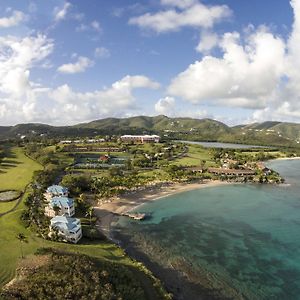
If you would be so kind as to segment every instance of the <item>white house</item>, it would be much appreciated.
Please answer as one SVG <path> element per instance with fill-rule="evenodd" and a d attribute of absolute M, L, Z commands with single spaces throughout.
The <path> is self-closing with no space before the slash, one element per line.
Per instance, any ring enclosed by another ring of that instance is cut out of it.
<path fill-rule="evenodd" d="M 51 224 L 50 225 L 50 235 L 54 234 L 54 230 L 57 231 L 58 235 L 59 236 L 65 241 L 67 242 L 76 243 L 80 240 L 82 236 L 82 232 L 80 220 L 76 218 L 72 218 L 63 216 L 56 216 L 50 220 Z"/>
<path fill-rule="evenodd" d="M 53 197 L 58 196 L 56 197 L 63 196 L 68 196 L 68 189 L 65 187 L 58 185 L 53 185 L 47 188 L 47 193 L 51 194 L 52 196 Z"/>
<path fill-rule="evenodd" d="M 56 214 L 62 216 L 66 216 L 70 217 L 74 215 L 75 214 L 75 210 L 74 201 L 72 198 L 62 197 L 53 197 L 45 208 L 45 214 L 50 217 L 54 217 Z M 59 207 L 59 211 L 55 212 L 55 207 Z"/>
<path fill-rule="evenodd" d="M 135 142 L 146 143 L 158 143 L 160 140 L 160 136 L 156 135 L 124 135 L 120 137 L 123 142 L 131 142 L 131 141 Z"/>
<path fill-rule="evenodd" d="M 44 194 L 46 199 L 48 202 L 54 197 L 67 197 L 68 195 L 68 189 L 59 185 L 53 185 L 49 187 L 48 187 L 45 194 Z"/>

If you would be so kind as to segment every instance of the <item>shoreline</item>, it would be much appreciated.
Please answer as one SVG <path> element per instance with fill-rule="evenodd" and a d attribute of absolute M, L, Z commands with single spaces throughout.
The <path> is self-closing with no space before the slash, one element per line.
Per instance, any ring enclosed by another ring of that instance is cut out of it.
<path fill-rule="evenodd" d="M 202 181 L 190 183 L 164 183 L 154 186 L 148 186 L 143 190 L 131 192 L 121 196 L 108 199 L 105 203 L 95 206 L 94 207 L 94 214 L 98 217 L 97 226 L 98 230 L 109 239 L 116 243 L 119 243 L 113 239 L 111 235 L 111 226 L 121 214 L 129 212 L 149 202 L 156 201 L 169 196 L 185 192 L 203 188 L 237 184 L 238 183 L 216 180 L 208 180 L 206 181 Z"/>
<path fill-rule="evenodd" d="M 280 160 L 300 160 L 300 157 L 280 157 L 278 158 L 272 159 L 269 161 Z"/>
<path fill-rule="evenodd" d="M 183 299 L 181 295 L 188 293 L 190 300 L 208 299 L 215 299 L 212 295 L 209 290 L 205 290 L 205 287 L 200 282 L 196 283 L 187 279 L 188 274 L 194 275 L 187 265 L 183 264 L 184 269 L 180 271 L 171 265 L 160 266 L 154 261 L 142 250 L 131 242 L 130 238 L 120 232 L 113 230 L 113 225 L 117 222 L 118 218 L 122 213 L 129 212 L 143 205 L 169 196 L 200 189 L 228 185 L 235 185 L 239 183 L 217 180 L 208 180 L 189 183 L 174 183 L 164 182 L 151 186 L 146 186 L 145 189 L 127 193 L 119 197 L 108 199 L 110 202 L 101 204 L 100 206 L 94 207 L 95 215 L 101 220 L 97 224 L 98 230 L 108 238 L 112 242 L 124 249 L 125 253 L 134 259 L 143 263 L 148 269 L 152 271 L 155 276 L 160 279 L 167 290 L 171 292 L 176 297 L 173 299 Z M 277 158 L 280 160 L 299 160 L 300 157 L 293 157 L 291 158 Z M 197 291 L 197 295 L 193 294 L 194 289 Z M 208 278 L 204 277 L 204 282 Z"/>

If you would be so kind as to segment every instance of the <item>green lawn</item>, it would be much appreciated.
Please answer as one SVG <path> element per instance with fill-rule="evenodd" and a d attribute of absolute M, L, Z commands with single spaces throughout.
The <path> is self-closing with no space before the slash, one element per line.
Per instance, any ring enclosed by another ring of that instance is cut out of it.
<path fill-rule="evenodd" d="M 0 214 L 8 211 L 14 207 L 16 205 L 17 201 L 18 200 L 13 200 L 15 201 L 4 202 L 0 202 Z"/>
<path fill-rule="evenodd" d="M 173 164 L 177 165 L 190 166 L 199 166 L 201 161 L 204 160 L 206 161 L 206 166 L 214 166 L 215 164 L 211 155 L 209 151 L 209 149 L 196 145 L 189 145 L 188 148 L 189 149 L 187 155 L 184 157 L 174 160 Z"/>
<path fill-rule="evenodd" d="M 24 190 L 25 186 L 30 182 L 32 178 L 33 172 L 42 168 L 41 165 L 27 157 L 24 153 L 22 148 L 16 147 L 11 148 L 7 147 L 6 150 L 8 155 L 5 157 L 0 165 L 0 190 Z"/>

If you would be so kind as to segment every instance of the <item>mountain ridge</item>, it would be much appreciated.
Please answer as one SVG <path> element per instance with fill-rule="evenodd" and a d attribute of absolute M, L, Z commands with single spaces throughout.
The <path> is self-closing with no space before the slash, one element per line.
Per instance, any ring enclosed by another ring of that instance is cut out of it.
<path fill-rule="evenodd" d="M 126 118 L 109 118 L 101 119 L 69 126 L 55 126 L 39 123 L 24 123 L 11 126 L 0 126 L 0 139 L 21 137 L 22 135 L 29 136 L 46 135 L 52 137 L 67 137 L 86 136 L 109 135 L 155 133 L 163 136 L 167 138 L 195 140 L 231 142 L 267 144 L 271 145 L 288 146 L 297 146 L 300 142 L 300 124 L 288 122 L 271 121 L 267 121 L 260 123 L 244 124 L 231 127 L 219 121 L 207 118 L 199 119 L 184 117 L 173 118 L 162 115 L 152 117 L 148 116 L 138 116 Z"/>

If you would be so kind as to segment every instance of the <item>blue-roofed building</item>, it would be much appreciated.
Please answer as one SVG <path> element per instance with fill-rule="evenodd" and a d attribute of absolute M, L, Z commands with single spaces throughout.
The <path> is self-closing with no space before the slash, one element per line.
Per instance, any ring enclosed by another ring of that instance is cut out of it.
<path fill-rule="evenodd" d="M 65 187 L 58 185 L 53 185 L 49 187 L 48 187 L 46 191 L 46 198 L 48 199 L 54 197 L 67 197 L 68 195 L 68 189 Z"/>
<path fill-rule="evenodd" d="M 45 214 L 50 217 L 54 217 L 55 215 L 71 217 L 75 214 L 75 210 L 74 201 L 72 198 L 64 197 L 55 197 L 51 198 L 48 204 L 45 208 Z M 58 207 L 59 209 L 57 212 L 54 207 Z"/>
<path fill-rule="evenodd" d="M 72 218 L 63 216 L 54 216 L 50 221 L 50 235 L 54 234 L 54 229 L 57 233 L 59 237 L 60 236 L 63 240 L 67 242 L 76 243 L 80 240 L 82 236 L 82 232 L 80 220 L 76 218 Z"/>

